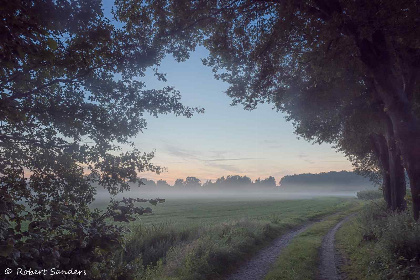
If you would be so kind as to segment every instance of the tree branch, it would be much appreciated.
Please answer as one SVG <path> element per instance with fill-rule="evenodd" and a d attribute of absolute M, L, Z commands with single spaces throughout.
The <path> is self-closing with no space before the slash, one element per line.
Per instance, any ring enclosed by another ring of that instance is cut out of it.
<path fill-rule="evenodd" d="M 0 146 L 4 146 L 2 144 L 6 141 L 15 142 L 13 143 L 30 144 L 36 146 L 40 148 L 56 148 L 60 149 L 67 148 L 73 145 L 69 144 L 54 144 L 50 142 L 47 143 L 33 139 L 24 138 L 24 137 L 5 135 L 7 134 L 3 134 L 1 135 L 0 136 Z"/>
<path fill-rule="evenodd" d="M 46 88 L 58 83 L 72 83 L 77 81 L 77 79 L 81 78 L 87 75 L 90 71 L 89 70 L 84 73 L 84 74 L 76 76 L 72 78 L 56 78 L 47 83 L 27 92 L 17 92 L 8 97 L 8 99 L 12 99 L 13 100 L 22 98 L 26 97 Z"/>

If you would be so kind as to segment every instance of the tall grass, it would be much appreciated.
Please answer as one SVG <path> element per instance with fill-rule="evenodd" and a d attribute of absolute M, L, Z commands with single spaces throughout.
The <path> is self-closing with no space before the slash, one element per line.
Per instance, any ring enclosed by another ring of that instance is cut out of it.
<path fill-rule="evenodd" d="M 341 229 L 338 233 L 338 240 L 341 246 L 348 256 L 350 260 L 350 264 L 347 269 L 349 273 L 354 279 L 420 279 L 420 222 L 413 220 L 411 211 L 392 212 L 387 210 L 384 201 L 374 201 L 365 207 L 358 218 Z M 360 278 L 355 275 L 361 275 Z"/>
<path fill-rule="evenodd" d="M 361 191 L 357 192 L 357 195 L 358 199 L 367 200 L 372 200 L 379 199 L 383 198 L 383 194 L 381 190 L 363 190 L 365 191 Z"/>
<path fill-rule="evenodd" d="M 285 207 L 276 213 L 272 208 L 267 209 L 265 216 L 262 208 L 257 216 L 242 218 L 230 219 L 216 223 L 205 224 L 195 223 L 188 224 L 184 223 L 168 222 L 144 225 L 138 224 L 132 227 L 132 231 L 126 238 L 125 250 L 116 256 L 114 279 L 140 279 L 144 280 L 155 279 L 219 279 L 234 269 L 248 258 L 255 252 L 272 240 L 292 228 L 309 220 L 350 207 L 354 204 L 355 200 L 327 199 L 323 201 L 315 200 L 299 201 L 301 207 L 297 210 L 292 208 L 292 212 L 285 212 L 291 208 Z M 260 207 L 265 207 L 263 202 Z"/>
<path fill-rule="evenodd" d="M 243 219 L 239 221 L 223 223 L 215 226 L 204 227 L 180 228 L 169 224 L 165 224 L 155 227 L 136 227 L 128 238 L 125 251 L 122 255 L 120 262 L 131 265 L 131 270 L 126 269 L 124 274 L 127 279 L 170 279 L 216 279 L 234 267 L 238 263 L 246 259 L 248 255 L 257 249 L 267 241 L 272 239 L 287 230 L 287 226 L 266 222 Z"/>

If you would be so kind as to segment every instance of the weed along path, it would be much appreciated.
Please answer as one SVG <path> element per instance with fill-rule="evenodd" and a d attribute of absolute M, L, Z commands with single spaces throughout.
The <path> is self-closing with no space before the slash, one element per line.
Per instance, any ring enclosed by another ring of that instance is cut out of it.
<path fill-rule="evenodd" d="M 284 248 L 291 242 L 293 238 L 306 230 L 318 221 L 314 221 L 306 224 L 303 226 L 295 230 L 285 234 L 278 238 L 274 240 L 272 244 L 262 250 L 256 255 L 246 263 L 242 266 L 234 273 L 228 276 L 225 280 L 258 280 L 263 279 L 270 269 L 273 264 L 281 253 Z"/>
<path fill-rule="evenodd" d="M 341 258 L 334 245 L 335 241 L 335 237 L 336 233 L 341 226 L 356 214 L 353 214 L 346 217 L 339 222 L 327 233 L 323 239 L 321 247 L 321 252 L 320 254 L 321 262 L 319 270 L 320 271 L 319 276 L 319 280 L 341 280 L 342 278 L 339 272 L 338 268 L 341 262 Z"/>

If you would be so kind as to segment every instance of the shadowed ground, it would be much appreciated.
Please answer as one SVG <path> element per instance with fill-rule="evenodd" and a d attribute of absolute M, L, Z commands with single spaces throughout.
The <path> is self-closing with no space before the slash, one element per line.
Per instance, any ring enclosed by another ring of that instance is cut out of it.
<path fill-rule="evenodd" d="M 326 235 L 323 240 L 321 248 L 321 255 L 320 253 L 321 258 L 320 271 L 319 280 L 338 280 L 342 279 L 339 272 L 338 268 L 340 261 L 340 257 L 338 253 L 335 248 L 334 241 L 335 243 L 335 237 L 336 233 L 340 227 L 352 217 L 355 214 L 348 216 L 335 225 Z"/>
<path fill-rule="evenodd" d="M 316 222 L 312 222 L 305 225 L 274 240 L 274 242 L 268 247 L 262 250 L 244 265 L 237 271 L 233 274 L 227 277 L 226 280 L 251 280 L 262 279 L 268 272 L 273 264 L 281 253 L 284 248 L 289 244 L 294 237 L 303 232 L 308 228 Z"/>

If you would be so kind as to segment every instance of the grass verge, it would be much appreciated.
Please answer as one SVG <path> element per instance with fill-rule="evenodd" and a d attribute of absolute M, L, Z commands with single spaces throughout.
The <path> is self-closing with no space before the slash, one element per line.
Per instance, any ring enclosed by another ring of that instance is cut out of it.
<path fill-rule="evenodd" d="M 420 279 L 420 222 L 416 221 L 412 218 L 412 214 L 409 210 L 397 213 L 388 211 L 383 201 L 375 201 L 365 206 L 359 215 L 350 222 L 344 225 L 337 233 L 337 243 L 339 248 L 343 253 L 348 261 L 343 268 L 349 279 L 355 280 L 360 279 L 376 280 L 377 279 Z"/>
<path fill-rule="evenodd" d="M 372 270 L 370 262 L 375 258 L 374 243 L 367 243 L 361 246 L 360 242 L 363 240 L 363 235 L 360 230 L 360 225 L 355 218 L 342 226 L 342 228 L 338 231 L 336 236 L 337 246 L 340 252 L 342 252 L 345 257 L 345 263 L 341 270 L 345 273 L 349 280 L 363 279 L 368 280 L 379 280 L 380 278 L 378 271 Z"/>

